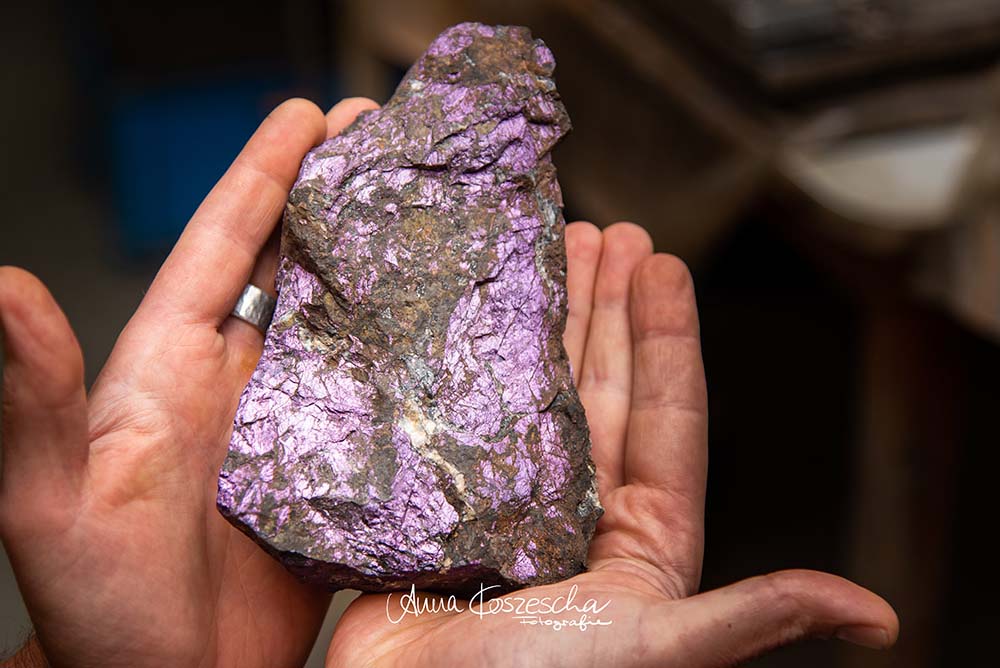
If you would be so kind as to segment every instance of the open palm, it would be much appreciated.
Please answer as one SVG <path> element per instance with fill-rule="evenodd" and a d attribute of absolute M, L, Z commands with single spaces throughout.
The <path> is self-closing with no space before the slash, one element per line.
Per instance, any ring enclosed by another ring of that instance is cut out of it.
<path fill-rule="evenodd" d="M 215 504 L 218 471 L 226 451 L 238 398 L 260 356 L 262 337 L 251 325 L 226 317 L 247 281 L 273 285 L 277 249 L 265 246 L 279 218 L 304 153 L 345 126 L 372 101 L 347 100 L 325 115 L 311 102 L 292 100 L 274 110 L 196 213 L 114 348 L 88 398 L 84 390 L 81 352 L 70 327 L 43 285 L 26 271 L 0 267 L 0 316 L 6 336 L 3 429 L 4 465 L 0 491 L 0 530 L 47 660 L 57 666 L 301 666 L 311 648 L 329 602 L 329 595 L 303 586 L 218 514 Z"/>
<path fill-rule="evenodd" d="M 215 507 L 218 470 L 226 450 L 238 398 L 260 356 L 262 337 L 251 326 L 226 316 L 246 282 L 272 286 L 276 259 L 273 232 L 302 157 L 314 144 L 345 127 L 370 101 L 348 99 L 325 116 L 311 103 L 295 99 L 274 111 L 196 213 L 122 335 L 88 398 L 79 347 L 64 317 L 41 282 L 21 270 L 0 267 L 0 320 L 5 337 L 0 530 L 44 652 L 54 666 L 294 666 L 304 662 L 328 604 L 329 595 L 305 587 L 220 517 Z M 570 316 L 565 337 L 592 431 L 602 499 L 606 508 L 590 553 L 590 572 L 575 578 L 580 597 L 611 602 L 604 615 L 614 624 L 575 635 L 522 625 L 509 616 L 429 615 L 389 624 L 383 595 L 360 597 L 339 624 L 329 653 L 331 666 L 388 663 L 449 665 L 464 658 L 518 665 L 722 665 L 803 635 L 834 633 L 877 646 L 890 644 L 896 634 L 896 617 L 882 600 L 836 577 L 805 573 L 777 574 L 694 597 L 700 574 L 706 447 L 705 392 L 691 282 L 681 263 L 651 252 L 649 238 L 637 226 L 615 225 L 602 234 L 591 225 L 568 226 Z M 531 592 L 565 594 L 569 582 Z"/>
<path fill-rule="evenodd" d="M 611 624 L 586 628 L 526 625 L 517 614 L 473 615 L 467 603 L 461 611 L 421 612 L 431 606 L 404 606 L 401 596 L 365 595 L 353 602 L 338 625 L 327 656 L 327 666 L 439 666 L 462 665 L 561 666 L 672 666 L 691 668 L 732 665 L 774 647 L 808 636 L 836 636 L 872 647 L 888 647 L 895 640 L 898 625 L 893 610 L 876 595 L 831 574 L 785 570 L 697 596 L 702 564 L 704 502 L 707 462 L 707 405 L 693 286 L 685 265 L 671 255 L 653 254 L 649 235 L 637 226 L 621 222 L 602 231 L 586 222 L 567 226 L 569 316 L 564 340 L 590 424 L 601 498 L 605 508 L 589 552 L 589 571 L 563 583 L 523 590 L 510 595 L 524 600 L 566 597 L 575 584 L 577 606 L 589 599 L 606 608 L 593 617 Z M 548 616 L 548 620 L 580 618 L 573 612 Z"/>

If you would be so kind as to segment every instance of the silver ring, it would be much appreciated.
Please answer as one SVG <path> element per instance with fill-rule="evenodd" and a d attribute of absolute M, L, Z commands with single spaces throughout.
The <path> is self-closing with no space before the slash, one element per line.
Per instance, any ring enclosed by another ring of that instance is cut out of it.
<path fill-rule="evenodd" d="M 251 284 L 247 284 L 235 305 L 230 315 L 246 322 L 254 326 L 263 334 L 270 323 L 273 316 L 276 304 L 276 300 L 258 287 Z"/>

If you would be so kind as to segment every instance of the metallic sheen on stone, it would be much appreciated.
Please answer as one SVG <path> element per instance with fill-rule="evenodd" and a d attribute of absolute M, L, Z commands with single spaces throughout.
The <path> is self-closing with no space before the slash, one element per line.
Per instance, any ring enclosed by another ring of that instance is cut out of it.
<path fill-rule="evenodd" d="M 585 417 L 562 343 L 566 314 L 564 224 L 560 191 L 549 152 L 571 126 L 552 79 L 554 61 L 550 51 L 524 28 L 461 24 L 440 35 L 402 81 L 392 99 L 381 110 L 365 112 L 346 130 L 306 156 L 285 213 L 277 286 L 278 303 L 259 364 L 241 398 L 227 459 L 219 476 L 219 511 L 302 579 L 328 587 L 379 591 L 411 587 L 463 593 L 496 584 L 503 590 L 561 580 L 582 571 L 600 509 Z"/>

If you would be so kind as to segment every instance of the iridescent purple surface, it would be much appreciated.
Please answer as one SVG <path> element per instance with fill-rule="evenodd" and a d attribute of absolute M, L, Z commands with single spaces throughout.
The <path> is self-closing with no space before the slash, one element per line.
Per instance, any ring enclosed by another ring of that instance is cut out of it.
<path fill-rule="evenodd" d="M 284 219 L 276 313 L 258 366 L 240 401 L 228 456 L 220 476 L 218 506 L 224 515 L 304 579 L 329 587 L 383 590 L 411 586 L 461 592 L 495 583 L 506 589 L 564 579 L 582 570 L 599 509 L 586 422 L 561 341 L 566 317 L 564 226 L 559 188 L 549 152 L 570 126 L 551 77 L 555 61 L 547 48 L 523 28 L 462 24 L 443 32 L 408 73 L 391 100 L 306 156 Z"/>

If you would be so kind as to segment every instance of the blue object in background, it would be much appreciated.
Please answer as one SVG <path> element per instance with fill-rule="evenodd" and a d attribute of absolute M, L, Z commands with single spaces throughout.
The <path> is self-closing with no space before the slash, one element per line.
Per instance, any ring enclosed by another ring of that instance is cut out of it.
<path fill-rule="evenodd" d="M 230 80 L 203 84 L 125 91 L 115 96 L 110 116 L 111 170 L 114 201 L 123 252 L 128 256 L 139 257 L 169 249 L 198 205 L 224 172 L 283 91 L 288 89 L 286 82 L 274 80 Z"/>

